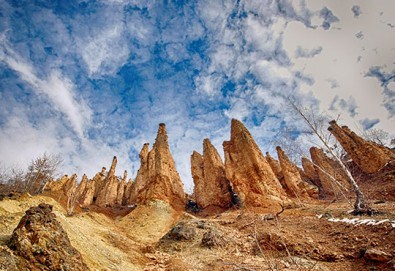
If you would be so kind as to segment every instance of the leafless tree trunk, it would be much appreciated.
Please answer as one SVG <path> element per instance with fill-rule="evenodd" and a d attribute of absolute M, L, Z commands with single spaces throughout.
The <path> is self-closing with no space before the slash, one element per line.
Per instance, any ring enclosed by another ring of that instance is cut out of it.
<path fill-rule="evenodd" d="M 293 108 L 303 119 L 309 127 L 319 139 L 322 143 L 326 149 L 329 154 L 338 162 L 341 168 L 345 172 L 347 179 L 356 195 L 356 200 L 354 204 L 354 213 L 359 213 L 368 207 L 367 206 L 363 194 L 355 180 L 346 166 L 336 153 L 334 152 L 333 148 L 329 145 L 329 141 L 324 137 L 323 133 L 314 122 L 308 118 L 301 108 L 296 105 L 290 98 L 287 99 Z"/>

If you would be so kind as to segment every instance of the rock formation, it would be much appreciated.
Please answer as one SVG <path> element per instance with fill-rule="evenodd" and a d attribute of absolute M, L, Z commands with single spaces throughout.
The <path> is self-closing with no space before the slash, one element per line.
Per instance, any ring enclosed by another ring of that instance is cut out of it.
<path fill-rule="evenodd" d="M 191 168 L 194 185 L 194 194 L 196 202 L 200 208 L 204 209 L 210 206 L 214 206 L 224 208 L 229 208 L 231 205 L 231 200 L 230 183 L 226 178 L 224 165 L 220 156 L 215 148 L 211 143 L 209 139 L 204 139 L 203 144 L 203 156 L 194 151 L 191 157 Z"/>
<path fill-rule="evenodd" d="M 142 193 L 142 191 L 145 187 L 147 183 L 147 179 L 149 178 L 148 174 L 149 170 L 148 165 L 149 143 L 145 143 L 142 148 L 139 155 L 140 161 L 140 167 L 137 173 L 137 175 L 135 181 L 131 186 L 130 189 L 129 197 L 127 200 L 127 205 L 136 204 L 138 200 L 137 198 L 140 193 Z"/>
<path fill-rule="evenodd" d="M 133 180 L 130 178 L 128 182 L 126 183 L 123 197 L 122 201 L 122 205 L 127 205 L 131 204 L 130 202 L 132 190 L 133 184 Z"/>
<path fill-rule="evenodd" d="M 319 178 L 321 186 L 320 187 L 322 196 L 332 196 L 336 193 L 334 192 L 339 190 L 341 186 L 349 188 L 350 187 L 345 174 L 337 163 L 337 162 L 326 156 L 322 149 L 315 147 L 311 147 L 310 152 L 311 158 L 314 165 L 315 170 Z"/>
<path fill-rule="evenodd" d="M 117 162 L 117 160 L 116 156 L 114 156 L 111 167 L 104 181 L 104 185 L 103 187 L 98 193 L 95 204 L 102 207 L 113 206 L 116 204 L 117 195 L 118 191 L 118 183 L 119 183 L 117 178 L 115 175 L 115 170 Z"/>
<path fill-rule="evenodd" d="M 246 207 L 277 208 L 275 207 L 287 197 L 279 181 L 249 132 L 243 124 L 239 120 L 232 119 L 231 128 L 231 136 L 230 141 L 225 141 L 223 144 L 225 156 L 225 170 L 227 179 L 231 182 L 232 187 L 234 191 L 239 197 L 241 205 Z"/>
<path fill-rule="evenodd" d="M 266 152 L 266 159 L 276 176 L 280 181 L 281 183 L 281 178 L 282 180 L 284 176 L 283 175 L 279 162 L 268 153 L 270 152 Z"/>
<path fill-rule="evenodd" d="M 93 204 L 94 195 L 95 187 L 95 183 L 92 181 L 88 181 L 84 191 L 80 197 L 79 197 L 78 201 L 81 207 L 86 207 L 92 204 Z"/>
<path fill-rule="evenodd" d="M 94 192 L 94 200 L 95 202 L 99 194 L 99 190 L 100 191 L 104 188 L 105 182 L 104 183 L 106 176 L 106 167 L 102 167 L 102 168 L 101 172 L 99 172 L 93 177 L 92 182 L 93 182 L 95 187 Z"/>
<path fill-rule="evenodd" d="M 321 184 L 319 176 L 313 163 L 307 158 L 306 157 L 302 157 L 301 162 L 302 160 L 302 165 L 304 173 L 310 181 L 318 187 L 321 187 Z"/>
<path fill-rule="evenodd" d="M 366 173 L 376 173 L 381 169 L 390 161 L 395 159 L 395 154 L 388 149 L 383 146 L 377 144 L 373 142 L 365 140 L 353 132 L 346 126 L 340 127 L 334 120 L 330 122 L 329 131 L 333 134 L 344 149 L 361 170 Z"/>
<path fill-rule="evenodd" d="M 183 209 L 186 203 L 186 199 L 181 180 L 179 175 L 176 170 L 174 161 L 170 152 L 165 124 L 161 123 L 159 126 L 157 137 L 152 149 L 149 152 L 148 143 L 144 145 L 142 150 L 140 153 L 141 165 L 132 188 L 130 203 L 135 204 L 147 204 L 152 200 L 161 200 L 167 202 L 177 209 Z"/>
<path fill-rule="evenodd" d="M 86 175 L 84 174 L 81 181 L 76 190 L 76 196 L 78 201 L 80 201 L 80 200 L 86 189 L 88 184 L 88 179 Z"/>
<path fill-rule="evenodd" d="M 276 148 L 280 164 L 280 166 L 284 176 L 284 182 L 285 186 L 284 188 L 288 195 L 293 198 L 303 199 L 307 199 L 310 197 L 314 198 L 318 198 L 318 188 L 313 186 L 302 180 L 299 170 L 297 166 L 291 162 L 287 156 L 281 148 L 281 147 L 277 146 Z"/>
<path fill-rule="evenodd" d="M 46 183 L 46 184 L 44 187 L 43 191 L 47 191 L 54 192 L 63 190 L 63 187 L 65 184 L 69 179 L 68 175 L 67 174 L 63 176 L 58 180 L 52 180 Z"/>
<path fill-rule="evenodd" d="M 84 262 L 80 253 L 72 246 L 66 233 L 59 222 L 56 220 L 56 216 L 52 212 L 52 206 L 47 204 L 41 204 L 37 207 L 31 207 L 22 218 L 18 225 L 14 231 L 8 245 L 11 250 L 17 255 L 25 260 L 25 265 L 19 269 L 21 270 L 89 270 Z"/>
<path fill-rule="evenodd" d="M 125 169 L 123 178 L 121 182 L 119 182 L 117 190 L 117 195 L 115 204 L 118 205 L 122 205 L 123 203 L 123 199 L 125 191 L 126 185 L 127 176 L 127 172 Z"/>

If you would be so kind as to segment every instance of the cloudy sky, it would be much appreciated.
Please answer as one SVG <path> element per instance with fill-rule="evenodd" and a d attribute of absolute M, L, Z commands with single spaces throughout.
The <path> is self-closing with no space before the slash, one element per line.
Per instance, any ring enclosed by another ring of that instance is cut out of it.
<path fill-rule="evenodd" d="M 191 191 L 190 156 L 193 150 L 201 152 L 203 138 L 209 137 L 222 154 L 222 141 L 229 139 L 231 117 L 242 120 L 250 130 L 263 151 L 273 151 L 273 141 L 281 131 L 292 131 L 292 139 L 298 140 L 298 130 L 303 130 L 303 124 L 289 108 L 285 99 L 290 96 L 307 107 L 334 117 L 354 130 L 381 129 L 395 135 L 395 0 L 362 1 L 334 0 L 291 1 L 287 0 L 247 1 L 202 1 L 149 1 L 109 0 L 103 1 L 0 0 L 0 159 L 3 164 L 25 166 L 33 158 L 45 152 L 61 155 L 65 162 L 63 173 L 86 173 L 91 177 L 104 166 L 110 166 L 113 154 L 118 156 L 117 174 L 121 175 L 126 168 L 134 178 L 139 166 L 138 154 L 145 141 L 153 144 L 160 121 L 166 123 L 172 152 L 187 191 Z"/>

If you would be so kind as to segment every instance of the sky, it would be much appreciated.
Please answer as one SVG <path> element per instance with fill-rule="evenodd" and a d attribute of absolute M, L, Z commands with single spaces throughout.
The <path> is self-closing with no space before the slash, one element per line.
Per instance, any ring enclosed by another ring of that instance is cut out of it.
<path fill-rule="evenodd" d="M 103 166 L 109 167 L 115 154 L 118 158 L 117 174 L 122 175 L 125 168 L 134 179 L 140 164 L 138 155 L 145 142 L 154 143 L 159 123 L 166 123 L 170 148 L 187 192 L 192 191 L 193 184 L 190 171 L 190 156 L 194 149 L 201 153 L 203 138 L 209 138 L 223 156 L 222 141 L 230 139 L 230 122 L 233 117 L 244 122 L 263 152 L 270 151 L 275 157 L 274 142 L 280 138 L 289 143 L 297 140 L 307 146 L 313 142 L 312 135 L 304 133 L 306 126 L 291 110 L 287 99 L 291 98 L 305 107 L 330 116 L 357 132 L 372 129 L 381 129 L 394 136 L 395 130 L 395 0 L 358 1 L 344 0 L 319 1 L 262 0 L 237 1 L 203 0 L 195 1 L 69 0 L 0 0 L 0 160 L 4 165 L 24 167 L 34 158 L 44 153 L 58 154 L 65 160 L 61 173 L 93 176 Z"/>

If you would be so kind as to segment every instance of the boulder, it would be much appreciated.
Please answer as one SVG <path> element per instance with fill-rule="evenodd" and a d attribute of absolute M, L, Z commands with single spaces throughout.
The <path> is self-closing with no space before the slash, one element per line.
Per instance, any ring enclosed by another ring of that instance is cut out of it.
<path fill-rule="evenodd" d="M 370 141 L 364 139 L 353 132 L 346 126 L 340 127 L 334 120 L 329 123 L 330 125 L 328 129 L 336 138 L 341 145 L 347 153 L 363 172 L 368 173 L 375 173 L 382 169 L 386 164 L 392 160 L 395 160 L 395 154 L 390 150 L 383 146 Z"/>
<path fill-rule="evenodd" d="M 281 170 L 284 176 L 284 182 L 285 186 L 284 188 L 288 195 L 293 198 L 303 199 L 314 198 L 318 198 L 318 188 L 303 181 L 299 171 L 298 167 L 290 161 L 288 157 L 285 153 L 281 148 L 282 147 L 277 146 L 276 148 L 280 164 Z"/>
<path fill-rule="evenodd" d="M 211 143 L 209 139 L 204 139 L 203 144 L 203 156 L 194 151 L 191 157 L 191 168 L 194 185 L 194 195 L 196 202 L 200 208 L 204 209 L 211 206 L 212 207 L 229 208 L 231 205 L 231 190 L 229 181 L 226 178 L 224 165 L 220 156 L 215 148 Z"/>
<path fill-rule="evenodd" d="M 237 195 L 241 206 L 246 207 L 257 207 L 270 210 L 274 208 L 279 208 L 281 202 L 287 198 L 285 192 L 276 176 L 258 146 L 245 126 L 238 120 L 232 118 L 231 129 L 231 136 L 230 141 L 225 141 L 223 144 L 225 156 L 225 171 L 227 179 L 229 180 L 234 191 Z"/>
<path fill-rule="evenodd" d="M 22 218 L 18 225 L 14 231 L 8 245 L 13 252 L 20 257 L 26 260 L 25 265 L 19 270 L 89 270 L 84 262 L 80 253 L 72 246 L 66 233 L 59 222 L 56 220 L 56 216 L 52 212 L 52 206 L 47 204 L 41 204 L 37 207 L 31 207 Z"/>
<path fill-rule="evenodd" d="M 369 248 L 371 249 L 367 249 L 364 255 L 364 258 L 368 260 L 380 262 L 387 262 L 391 260 L 393 258 L 391 254 L 390 254 L 374 248 Z"/>

